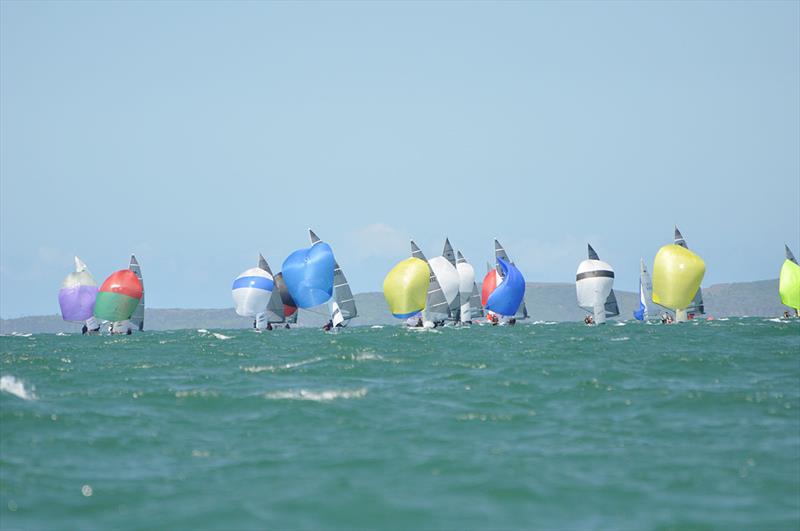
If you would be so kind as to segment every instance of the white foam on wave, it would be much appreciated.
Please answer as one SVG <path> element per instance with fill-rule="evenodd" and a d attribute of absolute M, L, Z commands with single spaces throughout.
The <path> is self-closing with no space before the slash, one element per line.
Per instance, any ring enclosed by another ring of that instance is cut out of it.
<path fill-rule="evenodd" d="M 626 326 L 626 323 L 622 322 L 617 322 L 613 325 L 616 326 Z"/>
<path fill-rule="evenodd" d="M 288 370 L 321 361 L 325 358 L 320 357 L 316 357 L 307 360 L 303 360 L 296 362 L 292 362 L 280 365 L 254 366 L 241 368 L 246 372 L 257 373 L 266 371 L 271 372 L 276 372 L 282 370 Z"/>
<path fill-rule="evenodd" d="M 381 325 L 375 325 L 371 326 L 371 329 L 380 329 L 385 328 Z"/>
<path fill-rule="evenodd" d="M 71 335 L 63 332 L 59 332 L 55 335 L 61 337 L 68 336 Z"/>
<path fill-rule="evenodd" d="M 228 336 L 218 333 L 214 333 L 212 334 L 216 339 L 223 340 L 227 340 L 232 339 L 232 336 Z"/>
<path fill-rule="evenodd" d="M 0 378 L 0 391 L 4 391 L 25 400 L 34 400 L 37 398 L 34 392 L 35 388 L 32 387 L 30 391 L 26 390 L 23 382 L 10 375 L 5 375 Z"/>
<path fill-rule="evenodd" d="M 329 402 L 338 399 L 350 399 L 363 398 L 369 391 L 365 388 L 351 390 L 335 390 L 313 391 L 302 389 L 298 390 L 278 391 L 264 394 L 264 398 L 272 400 L 297 400 L 321 402 Z"/>
<path fill-rule="evenodd" d="M 626 341 L 630 340 L 630 338 L 626 336 L 622 336 L 624 337 L 614 338 L 613 338 L 610 340 L 616 342 L 619 341 Z"/>
<path fill-rule="evenodd" d="M 210 332 L 206 329 L 197 329 L 197 332 L 201 334 L 207 334 Z"/>
<path fill-rule="evenodd" d="M 16 337 L 30 337 L 33 335 L 30 333 L 13 332 L 12 331 L 11 336 Z"/>

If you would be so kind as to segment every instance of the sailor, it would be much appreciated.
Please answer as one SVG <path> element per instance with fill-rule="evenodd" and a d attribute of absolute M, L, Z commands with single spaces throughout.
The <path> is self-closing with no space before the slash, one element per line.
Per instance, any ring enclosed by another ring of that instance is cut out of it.
<path fill-rule="evenodd" d="M 333 325 L 332 320 L 330 320 L 322 327 L 324 331 L 330 331 L 333 327 Z"/>
<path fill-rule="evenodd" d="M 509 319 L 507 323 L 508 323 L 508 325 L 512 326 L 516 324 L 516 319 L 513 317 Z"/>
<path fill-rule="evenodd" d="M 284 327 L 286 329 L 290 329 L 290 326 L 287 322 Z"/>
<path fill-rule="evenodd" d="M 784 311 L 783 314 L 783 319 L 789 319 L 790 317 L 789 313 L 788 311 Z"/>
<path fill-rule="evenodd" d="M 268 322 L 266 328 L 266 330 L 271 331 L 273 330 L 273 328 L 272 324 Z"/>
<path fill-rule="evenodd" d="M 86 324 L 84 324 L 82 328 L 82 335 L 86 335 L 88 331 L 88 328 Z M 788 313 L 785 312 L 785 313 L 788 317 Z"/>
<path fill-rule="evenodd" d="M 490 316 L 490 320 L 492 324 L 492 326 L 497 326 L 499 323 L 499 319 L 497 315 L 493 313 L 491 313 Z"/>

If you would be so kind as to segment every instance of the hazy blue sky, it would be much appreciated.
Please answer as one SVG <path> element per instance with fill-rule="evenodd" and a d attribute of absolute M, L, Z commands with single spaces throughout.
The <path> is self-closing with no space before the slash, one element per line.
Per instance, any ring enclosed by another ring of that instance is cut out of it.
<path fill-rule="evenodd" d="M 85 260 L 99 283 L 136 253 L 143 267 L 149 307 L 231 307 L 230 282 L 262 252 L 276 271 L 289 252 L 307 244 L 308 225 L 331 244 L 355 291 L 379 291 L 386 271 L 409 254 L 407 239 L 414 237 L 429 256 L 439 254 L 446 235 L 482 273 L 497 235 L 529 281 L 572 281 L 588 241 L 617 269 L 616 289 L 636 290 L 640 256 L 651 262 L 659 246 L 671 241 L 674 223 L 707 264 L 706 284 L 778 277 L 785 241 L 800 255 L 800 2 L 411 3 L 2 2 L 0 10 L 0 314 L 4 317 L 58 312 L 57 291 L 76 254 Z"/>

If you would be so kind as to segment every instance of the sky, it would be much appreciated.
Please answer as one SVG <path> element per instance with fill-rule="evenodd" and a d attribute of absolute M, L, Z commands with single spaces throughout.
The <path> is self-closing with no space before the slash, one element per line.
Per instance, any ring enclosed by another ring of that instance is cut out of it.
<path fill-rule="evenodd" d="M 380 291 L 385 274 L 408 254 L 412 237 L 429 257 L 440 254 L 446 236 L 482 274 L 497 236 L 529 282 L 571 282 L 589 243 L 616 269 L 616 290 L 637 291 L 640 257 L 650 264 L 660 246 L 671 242 L 675 224 L 708 267 L 703 285 L 777 278 L 785 242 L 800 256 L 800 2 L 784 2 L 24 2 L 0 1 L 0 317 L 58 313 L 57 291 L 78 254 L 100 283 L 135 253 L 142 266 L 149 308 L 232 308 L 231 282 L 263 253 L 276 272 L 289 252 L 308 245 L 307 226 L 330 243 L 355 292 Z"/>

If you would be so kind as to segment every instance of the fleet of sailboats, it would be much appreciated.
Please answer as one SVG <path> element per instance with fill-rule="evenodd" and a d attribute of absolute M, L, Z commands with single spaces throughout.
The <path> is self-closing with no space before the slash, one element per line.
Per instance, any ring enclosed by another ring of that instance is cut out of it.
<path fill-rule="evenodd" d="M 529 318 L 525 300 L 525 279 L 498 240 L 494 240 L 495 265 L 487 263 L 487 271 L 479 289 L 474 269 L 461 252 L 455 250 L 446 237 L 441 255 L 428 259 L 415 242 L 410 240 L 411 256 L 395 265 L 384 278 L 383 292 L 391 314 L 413 326 L 436 327 L 451 321 L 457 325 L 469 324 L 484 316 L 494 323 Z M 259 253 L 257 266 L 243 271 L 233 282 L 232 293 L 236 314 L 253 319 L 255 329 L 271 328 L 272 324 L 295 324 L 301 309 L 314 312 L 317 307 L 327 306 L 328 328 L 342 328 L 359 315 L 356 302 L 346 277 L 330 246 L 308 228 L 310 247 L 295 250 L 283 261 L 282 270 L 274 275 L 265 257 Z M 131 255 L 128 269 L 113 272 L 99 287 L 85 263 L 75 256 L 75 270 L 65 277 L 58 294 L 61 315 L 65 321 L 83 323 L 83 333 L 99 332 L 103 324 L 111 324 L 110 333 L 129 333 L 133 330 L 143 331 L 145 310 L 144 287 L 141 267 L 135 255 Z M 652 280 L 644 259 L 640 259 L 638 306 L 633 313 L 634 320 L 645 321 L 653 317 L 652 303 L 674 312 L 678 323 L 705 313 L 701 283 L 705 273 L 705 264 L 701 257 L 691 251 L 679 229 L 675 226 L 673 242 L 660 248 L 654 259 Z M 586 258 L 578 265 L 575 283 L 578 306 L 588 312 L 587 322 L 602 324 L 610 317 L 620 315 L 613 287 L 615 272 L 610 264 L 601 259 L 589 243 Z M 789 248 L 785 245 L 785 259 L 780 271 L 779 294 L 781 302 L 800 316 L 800 266 Z"/>

